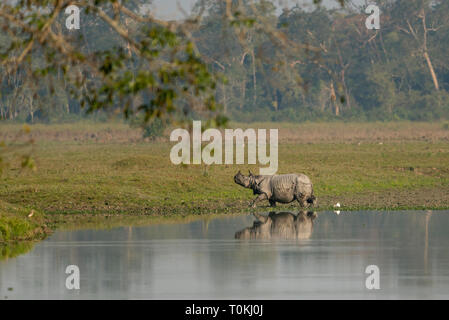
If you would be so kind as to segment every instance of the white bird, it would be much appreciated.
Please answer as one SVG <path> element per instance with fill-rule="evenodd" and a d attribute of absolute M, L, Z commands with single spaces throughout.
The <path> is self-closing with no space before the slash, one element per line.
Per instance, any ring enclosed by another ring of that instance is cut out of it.
<path fill-rule="evenodd" d="M 34 214 L 34 210 L 33 208 L 28 216 L 28 218 L 31 218 Z"/>
<path fill-rule="evenodd" d="M 340 208 L 341 207 L 340 203 L 338 203 L 334 205 L 334 208 Z"/>

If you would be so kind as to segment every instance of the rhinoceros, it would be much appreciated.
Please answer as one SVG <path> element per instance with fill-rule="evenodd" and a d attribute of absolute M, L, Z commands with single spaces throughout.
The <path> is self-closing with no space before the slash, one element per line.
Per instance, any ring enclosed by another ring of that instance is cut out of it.
<path fill-rule="evenodd" d="M 273 239 L 285 239 L 289 240 L 296 239 L 307 239 L 311 236 L 313 228 L 313 222 L 316 217 L 316 212 L 310 212 L 302 211 L 296 215 L 290 212 L 282 212 L 278 213 L 272 212 L 267 216 L 261 215 L 255 212 L 254 214 L 257 219 L 252 226 L 236 232 L 235 237 L 237 239 L 247 240 L 260 239 L 266 240 Z"/>
<path fill-rule="evenodd" d="M 301 207 L 315 206 L 317 202 L 316 198 L 313 194 L 313 186 L 311 181 L 308 176 L 301 174 L 264 175 L 253 175 L 249 170 L 249 176 L 245 176 L 239 171 L 234 177 L 234 182 L 242 186 L 253 190 L 253 194 L 258 195 L 250 204 L 255 209 L 257 201 L 268 200 L 272 207 L 276 207 L 276 202 L 283 203 L 290 203 L 297 200 Z"/>

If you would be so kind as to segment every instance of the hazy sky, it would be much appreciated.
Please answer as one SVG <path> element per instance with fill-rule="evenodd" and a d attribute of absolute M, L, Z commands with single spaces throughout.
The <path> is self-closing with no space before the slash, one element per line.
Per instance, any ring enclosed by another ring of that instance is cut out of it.
<path fill-rule="evenodd" d="M 178 8 L 178 4 L 187 12 L 189 12 L 196 0 L 153 0 L 152 10 L 155 15 L 160 18 L 165 19 L 175 19 L 183 17 L 182 12 Z M 276 4 L 281 8 L 286 6 L 290 7 L 297 3 L 301 4 L 312 3 L 312 0 L 275 0 Z M 324 0 L 323 3 L 328 6 L 337 6 L 338 2 L 335 0 Z M 358 4 L 365 3 L 365 0 L 355 0 L 354 3 Z"/>

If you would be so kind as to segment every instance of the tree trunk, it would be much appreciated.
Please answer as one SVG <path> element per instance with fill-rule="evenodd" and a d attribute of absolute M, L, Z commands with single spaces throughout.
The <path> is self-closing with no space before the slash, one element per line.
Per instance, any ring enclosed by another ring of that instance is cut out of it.
<path fill-rule="evenodd" d="M 226 86 L 224 82 L 222 84 L 223 100 L 224 113 L 226 116 L 227 110 L 227 101 L 226 90 Z"/>
<path fill-rule="evenodd" d="M 33 105 L 33 101 L 31 97 L 28 98 L 29 102 L 29 111 L 32 125 L 34 122 L 34 114 Z"/>
<path fill-rule="evenodd" d="M 253 102 L 254 106 L 256 103 L 257 95 L 256 74 L 256 67 L 255 63 L 257 62 L 255 60 L 254 47 L 251 52 L 252 61 L 253 73 L 253 77 L 254 93 Z"/>
<path fill-rule="evenodd" d="M 434 85 L 435 88 L 438 92 L 439 88 L 439 83 L 434 69 L 429 56 L 427 50 L 425 50 L 423 55 L 426 60 Z"/>
<path fill-rule="evenodd" d="M 337 102 L 336 104 L 336 95 L 333 82 L 331 82 L 330 89 L 330 95 L 332 106 L 334 107 L 335 111 L 335 115 L 338 116 L 339 116 L 340 112 L 339 107 Z"/>
<path fill-rule="evenodd" d="M 243 108 L 245 102 L 246 92 L 246 83 L 245 79 L 242 79 L 241 88 L 241 94 L 240 109 L 244 109 Z"/>
<path fill-rule="evenodd" d="M 347 109 L 351 109 L 351 105 L 349 93 L 349 90 L 346 84 L 345 77 L 345 72 L 343 69 L 342 74 L 342 82 L 345 93 L 345 97 L 347 108 Z"/>

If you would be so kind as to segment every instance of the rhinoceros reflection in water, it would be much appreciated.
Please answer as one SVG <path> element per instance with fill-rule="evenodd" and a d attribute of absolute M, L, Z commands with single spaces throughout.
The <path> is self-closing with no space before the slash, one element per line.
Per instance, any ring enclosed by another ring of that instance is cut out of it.
<path fill-rule="evenodd" d="M 254 214 L 257 219 L 254 223 L 252 227 L 248 227 L 240 231 L 236 232 L 235 237 L 237 239 L 307 239 L 311 236 L 313 228 L 313 222 L 317 215 L 315 212 L 311 212 L 301 211 L 296 215 L 290 212 L 282 212 L 278 213 L 272 212 L 267 216 L 264 216 L 254 212 Z"/>

